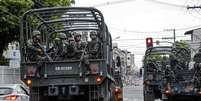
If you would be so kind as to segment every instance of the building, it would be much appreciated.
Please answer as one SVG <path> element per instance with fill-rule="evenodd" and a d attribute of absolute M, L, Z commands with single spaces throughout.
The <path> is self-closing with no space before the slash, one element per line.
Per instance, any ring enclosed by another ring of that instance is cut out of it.
<path fill-rule="evenodd" d="M 19 43 L 17 42 L 12 42 L 14 43 L 9 43 L 8 48 L 5 52 L 4 50 L 3 56 L 8 59 L 9 59 L 9 66 L 0 66 L 0 84 L 8 84 L 21 83 L 20 76 L 20 56 Z"/>
<path fill-rule="evenodd" d="M 118 61 L 121 61 L 120 64 L 121 62 L 120 67 L 121 67 L 119 71 L 121 71 L 122 75 L 122 79 L 123 81 L 129 83 L 127 82 L 132 80 L 132 76 L 130 75 L 134 74 L 134 70 L 135 64 L 134 54 L 133 54 L 127 50 L 123 50 L 119 48 L 118 49 L 118 45 L 117 43 L 113 43 L 113 59 L 115 63 L 117 63 L 119 57 L 120 60 Z M 116 66 L 115 64 L 115 69 L 116 67 Z"/>
<path fill-rule="evenodd" d="M 131 70 L 133 71 L 135 68 L 135 55 L 133 54 L 131 54 Z"/>
<path fill-rule="evenodd" d="M 4 50 L 3 56 L 7 59 L 9 59 L 9 67 L 14 68 L 19 68 L 20 66 L 20 58 L 21 60 L 20 54 L 19 43 L 17 42 L 12 42 L 14 43 L 9 43 L 8 48 L 5 52 Z"/>
<path fill-rule="evenodd" d="M 188 42 L 191 48 L 191 56 L 193 57 L 195 54 L 196 52 L 197 54 L 198 50 L 201 46 L 201 28 L 197 28 L 199 29 L 195 29 L 185 32 L 185 35 L 190 35 L 191 36 L 191 40 L 187 41 L 187 44 Z"/>

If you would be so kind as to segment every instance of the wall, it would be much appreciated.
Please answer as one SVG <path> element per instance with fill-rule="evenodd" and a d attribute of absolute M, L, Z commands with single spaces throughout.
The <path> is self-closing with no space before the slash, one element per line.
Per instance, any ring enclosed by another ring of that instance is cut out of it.
<path fill-rule="evenodd" d="M 0 66 L 0 84 L 9 84 L 20 83 L 20 69 L 18 68 L 10 68 L 7 66 Z"/>

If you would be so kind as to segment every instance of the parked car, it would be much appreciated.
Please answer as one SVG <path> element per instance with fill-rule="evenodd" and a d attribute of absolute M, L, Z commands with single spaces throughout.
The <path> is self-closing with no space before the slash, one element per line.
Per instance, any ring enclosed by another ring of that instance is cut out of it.
<path fill-rule="evenodd" d="M 29 89 L 23 85 L 19 84 L 0 84 L 0 101 L 29 101 Z"/>

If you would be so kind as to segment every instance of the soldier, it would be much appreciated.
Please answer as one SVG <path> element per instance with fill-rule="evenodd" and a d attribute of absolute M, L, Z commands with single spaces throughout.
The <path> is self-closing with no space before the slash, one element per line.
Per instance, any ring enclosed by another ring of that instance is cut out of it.
<path fill-rule="evenodd" d="M 67 42 L 66 38 L 67 40 L 66 34 L 62 33 L 59 33 L 58 38 L 57 37 L 55 41 L 56 41 L 55 47 L 54 45 L 55 48 L 56 60 L 59 60 L 64 58 L 66 53 L 67 53 L 66 48 Z"/>
<path fill-rule="evenodd" d="M 36 30 L 35 29 L 32 33 L 32 39 L 28 40 L 27 46 L 28 58 L 30 61 L 37 61 L 37 67 L 35 73 L 36 76 L 39 77 L 40 77 L 40 74 L 41 68 L 43 65 L 43 61 L 47 60 L 46 59 L 46 57 L 42 48 L 40 45 L 41 41 L 41 35 L 40 31 Z"/>
<path fill-rule="evenodd" d="M 86 48 L 86 44 L 85 43 L 81 41 L 81 34 L 79 33 L 75 33 L 74 38 L 75 42 L 74 45 L 75 53 L 75 57 L 76 59 L 80 59 L 84 57 L 81 56 L 85 53 Z"/>
<path fill-rule="evenodd" d="M 39 44 L 41 43 L 41 35 L 40 31 L 36 30 L 34 30 L 32 34 L 33 34 L 32 39 L 28 40 L 27 47 L 28 57 L 29 61 L 38 61 L 46 59 L 45 58 L 44 54 L 42 50 L 42 49 Z"/>
<path fill-rule="evenodd" d="M 199 48 L 198 53 L 195 54 L 193 58 L 193 59 L 195 63 L 194 64 L 194 69 L 195 73 L 194 76 L 195 74 L 194 80 L 194 84 L 195 82 L 196 86 L 200 87 L 201 79 L 201 72 L 200 74 L 201 70 L 201 48 L 200 50 Z"/>
<path fill-rule="evenodd" d="M 197 63 L 201 63 L 201 48 L 200 50 L 199 48 L 198 53 L 195 54 L 193 58 L 193 60 Z"/>
<path fill-rule="evenodd" d="M 68 37 L 67 45 L 66 45 L 65 49 L 67 52 L 65 56 L 67 59 L 72 59 L 75 55 L 75 47 L 74 49 L 75 42 L 73 37 Z"/>
<path fill-rule="evenodd" d="M 86 54 L 86 47 L 87 47 L 86 43 L 82 42 L 81 39 L 81 34 L 79 33 L 75 33 L 74 36 L 75 41 L 74 45 L 75 53 L 75 59 L 80 59 L 81 60 L 79 66 L 80 68 L 82 66 L 87 68 L 84 69 L 88 69 L 83 71 L 86 71 L 87 76 L 90 72 L 91 71 L 89 66 L 89 62 L 85 54 Z M 83 70 L 82 67 L 81 69 Z"/>
<path fill-rule="evenodd" d="M 90 36 L 91 40 L 92 41 L 88 42 L 87 49 L 88 52 L 89 58 L 96 59 L 100 57 L 100 43 L 97 37 L 97 32 L 93 31 L 91 33 L 90 31 Z"/>

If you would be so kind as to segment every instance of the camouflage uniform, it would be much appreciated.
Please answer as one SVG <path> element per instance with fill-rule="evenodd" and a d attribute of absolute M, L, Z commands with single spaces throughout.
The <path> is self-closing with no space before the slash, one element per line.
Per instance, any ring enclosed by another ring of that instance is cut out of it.
<path fill-rule="evenodd" d="M 84 74 L 89 74 L 90 72 L 91 71 L 89 66 L 89 62 L 85 54 L 86 52 L 86 47 L 87 47 L 86 43 L 82 42 L 81 39 L 81 34 L 77 33 L 74 35 L 75 43 L 74 42 L 75 55 L 75 59 L 80 59 L 81 60 L 80 63 L 79 67 L 86 67 L 84 68 L 80 68 L 85 72 L 87 72 Z"/>
<path fill-rule="evenodd" d="M 75 55 L 75 59 L 81 59 L 82 54 L 84 54 L 86 49 L 86 43 L 82 42 L 81 39 L 81 34 L 77 33 L 74 35 L 75 43 L 74 42 Z"/>
<path fill-rule="evenodd" d="M 27 47 L 28 60 L 31 61 L 38 61 L 46 59 L 45 58 L 44 54 L 41 47 L 39 45 L 41 41 L 41 36 L 39 31 L 35 30 L 34 29 L 32 39 L 28 40 Z"/>
<path fill-rule="evenodd" d="M 74 37 L 70 37 L 69 36 L 68 41 L 66 45 L 65 49 L 67 52 L 65 56 L 67 59 L 72 59 L 75 55 L 75 47 L 74 49 L 75 42 L 73 38 Z"/>
<path fill-rule="evenodd" d="M 100 43 L 97 37 L 97 32 L 93 31 L 90 33 L 90 36 L 91 40 L 89 43 L 88 41 L 87 50 L 89 57 L 89 58 L 94 59 L 96 59 L 100 57 Z"/>
<path fill-rule="evenodd" d="M 59 34 L 58 38 L 56 38 L 54 43 L 55 43 L 53 47 L 54 47 L 54 53 L 55 51 L 54 55 L 55 53 L 55 58 L 56 60 L 60 60 L 64 58 L 66 53 L 67 53 L 66 48 L 65 48 L 67 43 L 66 39 L 67 39 L 66 35 L 63 33 L 59 33 Z"/>
<path fill-rule="evenodd" d="M 27 46 L 28 58 L 30 61 L 37 61 L 37 67 L 35 73 L 36 76 L 39 77 L 40 77 L 40 73 L 41 69 L 43 66 L 43 61 L 47 60 L 46 59 L 46 56 L 44 55 L 42 47 L 40 46 L 41 40 L 41 34 L 38 30 L 34 30 L 33 33 L 32 39 L 28 40 Z"/>

